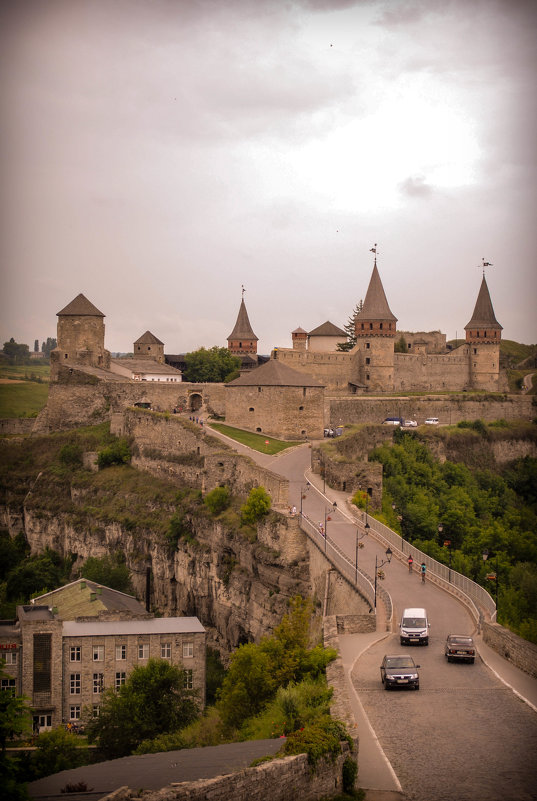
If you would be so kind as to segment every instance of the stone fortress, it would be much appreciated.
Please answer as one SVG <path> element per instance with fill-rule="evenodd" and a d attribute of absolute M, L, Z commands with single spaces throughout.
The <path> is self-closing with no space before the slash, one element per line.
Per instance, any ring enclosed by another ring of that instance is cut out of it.
<path fill-rule="evenodd" d="M 446 336 L 438 331 L 413 333 L 397 331 L 397 319 L 390 308 L 379 273 L 375 254 L 373 269 L 361 311 L 355 317 L 356 344 L 348 352 L 337 349 L 339 344 L 346 341 L 346 332 L 329 321 L 308 332 L 299 327 L 291 333 L 292 348 L 274 348 L 269 358 L 257 355 L 258 338 L 252 329 L 244 300 L 244 289 L 235 326 L 228 338 L 228 350 L 241 358 L 241 376 L 227 384 L 191 384 L 182 381 L 180 356 L 166 356 L 163 342 L 148 330 L 133 342 L 134 357 L 115 359 L 105 347 L 104 315 L 81 293 L 58 313 L 57 348 L 51 353 L 51 391 L 47 408 L 37 421 L 36 430 L 45 431 L 104 420 L 132 405 L 151 407 L 158 410 L 192 412 L 203 418 L 216 413 L 232 425 L 274 436 L 291 439 L 315 439 L 323 436 L 324 427 L 352 422 L 382 422 L 385 416 L 439 417 L 441 422 L 456 423 L 459 419 L 528 417 L 529 403 L 519 404 L 516 396 L 497 396 L 508 391 L 506 375 L 500 370 L 501 325 L 496 319 L 484 273 L 473 312 L 465 327 L 466 341 L 453 350 L 446 346 Z M 486 410 L 486 392 L 496 394 L 494 408 Z M 395 352 L 395 345 L 403 333 L 407 352 Z M 430 395 L 421 402 L 409 393 Z"/>

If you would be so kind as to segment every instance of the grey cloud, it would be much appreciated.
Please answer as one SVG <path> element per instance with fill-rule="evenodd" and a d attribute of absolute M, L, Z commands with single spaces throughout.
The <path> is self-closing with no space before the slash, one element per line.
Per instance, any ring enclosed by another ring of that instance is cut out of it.
<path fill-rule="evenodd" d="M 399 184 L 399 189 L 402 194 L 412 197 L 427 197 L 431 195 L 434 189 L 428 184 L 426 182 L 424 176 L 410 176 Z"/>

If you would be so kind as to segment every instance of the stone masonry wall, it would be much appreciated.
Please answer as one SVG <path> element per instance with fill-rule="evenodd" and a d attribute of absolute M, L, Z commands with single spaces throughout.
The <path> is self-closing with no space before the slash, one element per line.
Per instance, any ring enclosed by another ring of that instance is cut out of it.
<path fill-rule="evenodd" d="M 134 457 L 133 464 L 163 478 L 177 478 L 205 492 L 225 483 L 234 494 L 245 495 L 255 486 L 263 486 L 271 496 L 273 508 L 283 508 L 288 506 L 288 480 L 257 464 L 249 458 L 235 452 L 217 437 L 211 435 L 208 429 L 196 425 L 178 415 L 165 415 L 143 410 L 127 409 L 120 427 L 115 419 L 114 429 L 133 438 L 140 452 Z"/>
<path fill-rule="evenodd" d="M 4 436 L 23 435 L 31 433 L 35 425 L 35 418 L 14 418 L 10 419 L 0 419 L 0 435 Z"/>
<path fill-rule="evenodd" d="M 505 658 L 509 660 L 520 669 L 524 671 L 533 677 L 537 679 L 537 646 L 525 640 L 513 633 L 498 624 L 493 624 L 486 622 L 482 622 L 482 630 L 484 642 Z"/>
<path fill-rule="evenodd" d="M 350 753 L 347 743 L 342 743 L 342 753 L 333 761 L 329 759 L 320 760 L 313 769 L 309 764 L 306 754 L 302 754 L 274 760 L 230 774 L 213 778 L 189 782 L 175 783 L 158 791 L 144 793 L 141 797 L 144 801 L 215 801 L 292 801 L 319 801 L 323 798 L 331 797 L 342 792 L 342 771 L 343 763 Z M 127 801 L 140 798 L 139 791 L 124 787 L 104 797 L 101 801 Z"/>
<path fill-rule="evenodd" d="M 537 408 L 533 396 L 504 395 L 463 394 L 452 396 L 433 395 L 418 397 L 365 397 L 333 398 L 329 399 L 330 415 L 329 422 L 333 427 L 343 423 L 382 423 L 385 418 L 395 416 L 407 419 L 414 419 L 421 425 L 427 417 L 438 417 L 440 424 L 455 424 L 462 420 L 478 420 L 493 421 L 498 419 L 515 420 L 519 419 L 530 420 L 537 416 Z"/>

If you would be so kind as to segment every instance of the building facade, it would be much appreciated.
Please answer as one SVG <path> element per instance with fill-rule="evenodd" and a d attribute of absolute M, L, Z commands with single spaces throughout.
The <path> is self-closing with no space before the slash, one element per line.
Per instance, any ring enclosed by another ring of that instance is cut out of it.
<path fill-rule="evenodd" d="M 0 622 L 0 653 L 6 661 L 1 689 L 28 698 L 32 708 L 35 732 L 70 723 L 76 725 L 87 711 L 96 716 L 105 689 L 119 689 L 135 666 L 146 665 L 149 658 L 165 659 L 185 670 L 185 687 L 195 691 L 202 709 L 205 703 L 206 631 L 196 617 L 149 618 L 146 614 L 143 618 L 121 617 L 115 620 L 86 617 L 65 621 L 48 606 L 29 604 L 17 607 L 17 620 Z"/>

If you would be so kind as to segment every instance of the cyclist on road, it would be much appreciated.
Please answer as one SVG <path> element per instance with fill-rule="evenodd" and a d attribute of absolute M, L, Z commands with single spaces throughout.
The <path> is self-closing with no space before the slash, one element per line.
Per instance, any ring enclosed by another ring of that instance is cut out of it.
<path fill-rule="evenodd" d="M 409 573 L 412 573 L 413 562 L 413 558 L 412 555 L 409 555 L 408 560 Z"/>
<path fill-rule="evenodd" d="M 422 583 L 425 583 L 426 569 L 426 565 L 423 561 L 420 568 L 421 576 Z"/>

